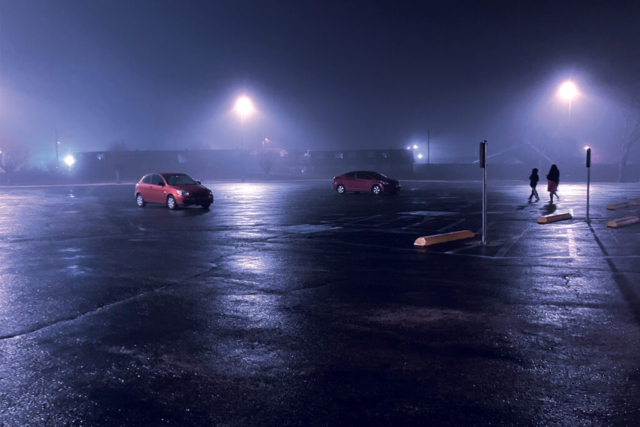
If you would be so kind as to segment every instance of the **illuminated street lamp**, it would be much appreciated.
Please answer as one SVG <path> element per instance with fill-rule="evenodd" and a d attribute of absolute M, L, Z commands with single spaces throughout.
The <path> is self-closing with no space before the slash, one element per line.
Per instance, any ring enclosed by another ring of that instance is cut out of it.
<path fill-rule="evenodd" d="M 571 118 L 571 111 L 572 101 L 574 97 L 578 94 L 577 88 L 573 82 L 567 81 L 562 84 L 559 89 L 558 93 L 559 97 L 568 102 L 569 110 L 569 118 Z"/>
<path fill-rule="evenodd" d="M 250 114 L 253 110 L 253 106 L 251 100 L 245 96 L 244 96 L 240 98 L 239 98 L 236 103 L 236 111 L 242 116 L 244 116 Z"/>
<path fill-rule="evenodd" d="M 251 100 L 245 96 L 241 96 L 237 101 L 235 106 L 235 110 L 239 113 L 241 122 L 241 149 L 244 149 L 244 117 L 251 113 L 254 109 Z"/>
<path fill-rule="evenodd" d="M 413 149 L 418 149 L 418 145 L 413 145 Z"/>
<path fill-rule="evenodd" d="M 418 159 L 422 159 L 423 157 L 423 155 L 421 154 L 419 154 L 417 155 Z"/>
<path fill-rule="evenodd" d="M 245 96 L 241 96 L 236 102 L 235 109 L 240 116 L 241 132 L 241 150 L 244 151 L 244 120 L 245 116 L 251 113 L 254 109 L 251 100 Z M 244 155 L 242 155 L 242 179 L 244 183 L 245 168 L 245 164 Z"/>
<path fill-rule="evenodd" d="M 560 97 L 566 100 L 571 101 L 577 94 L 577 89 L 574 83 L 570 81 L 567 81 L 561 85 L 558 92 Z"/>
<path fill-rule="evenodd" d="M 72 155 L 67 155 L 64 159 L 65 164 L 70 168 L 72 167 L 76 160 L 75 159 Z"/>

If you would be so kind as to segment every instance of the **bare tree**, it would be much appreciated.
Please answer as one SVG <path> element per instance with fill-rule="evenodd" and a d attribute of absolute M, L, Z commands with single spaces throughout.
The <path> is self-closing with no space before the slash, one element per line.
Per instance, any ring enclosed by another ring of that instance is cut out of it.
<path fill-rule="evenodd" d="M 7 173 L 12 173 L 18 169 L 29 157 L 29 150 L 21 144 L 15 141 L 3 141 L 0 145 L 0 167 Z"/>

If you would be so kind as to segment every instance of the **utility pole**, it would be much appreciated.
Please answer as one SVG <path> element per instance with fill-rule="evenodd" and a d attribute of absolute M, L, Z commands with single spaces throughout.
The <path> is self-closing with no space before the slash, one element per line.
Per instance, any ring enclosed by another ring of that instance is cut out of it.
<path fill-rule="evenodd" d="M 589 213 L 590 195 L 590 180 L 591 158 L 591 148 L 587 148 L 586 155 L 587 178 L 587 197 L 586 202 L 587 200 L 586 213 L 586 223 L 590 223 Z"/>
<path fill-rule="evenodd" d="M 428 151 L 428 155 L 427 164 L 430 164 L 430 130 L 428 130 L 427 133 L 427 139 Z"/>
<path fill-rule="evenodd" d="M 487 214 L 486 210 L 487 206 L 487 196 L 486 189 L 487 171 L 486 167 L 487 151 L 487 144 L 486 140 L 481 142 L 479 148 L 479 160 L 480 166 L 483 170 L 483 181 L 482 204 L 482 244 L 485 245 L 486 244 L 487 224 Z"/>
<path fill-rule="evenodd" d="M 58 170 L 59 166 L 59 144 L 57 136 L 57 127 L 55 130 L 55 148 L 56 158 L 55 169 Z"/>

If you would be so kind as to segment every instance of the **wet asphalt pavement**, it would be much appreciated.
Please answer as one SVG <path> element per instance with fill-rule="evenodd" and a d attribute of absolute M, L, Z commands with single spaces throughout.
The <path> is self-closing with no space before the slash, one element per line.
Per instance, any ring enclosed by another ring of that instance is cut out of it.
<path fill-rule="evenodd" d="M 190 207 L 174 212 L 159 206 L 136 207 L 131 185 L 0 189 L 0 426 L 120 425 L 125 426 L 186 425 L 190 426 L 483 425 L 640 425 L 640 225 L 616 230 L 606 229 L 606 220 L 640 214 L 640 207 L 614 211 L 604 210 L 607 204 L 640 197 L 638 185 L 595 184 L 592 188 L 591 227 L 584 220 L 584 185 L 561 185 L 558 205 L 527 204 L 528 185 L 490 184 L 488 246 L 480 246 L 477 239 L 416 250 L 412 242 L 419 236 L 466 229 L 480 232 L 480 183 L 404 182 L 401 195 L 335 194 L 327 181 L 211 184 L 216 200 L 210 211 Z M 537 216 L 572 209 L 576 219 L 543 226 L 536 223 Z"/>

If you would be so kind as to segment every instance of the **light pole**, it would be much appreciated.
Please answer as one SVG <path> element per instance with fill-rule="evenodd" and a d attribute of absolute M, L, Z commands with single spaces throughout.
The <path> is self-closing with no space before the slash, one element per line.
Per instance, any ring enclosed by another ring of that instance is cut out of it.
<path fill-rule="evenodd" d="M 57 128 L 55 131 L 55 145 L 56 161 L 55 168 L 56 170 L 59 169 L 59 146 L 60 142 L 58 141 L 57 134 Z"/>
<path fill-rule="evenodd" d="M 253 106 L 251 100 L 245 96 L 241 96 L 237 101 L 235 107 L 236 111 L 240 114 L 241 130 L 241 150 L 245 149 L 244 148 L 244 119 L 246 115 L 250 114 L 253 110 Z"/>
<path fill-rule="evenodd" d="M 244 183 L 245 173 L 244 138 L 244 117 L 249 114 L 253 111 L 253 106 L 251 100 L 245 96 L 241 96 L 237 101 L 235 107 L 240 116 L 241 132 L 241 149 L 242 175 L 242 179 Z"/>
<path fill-rule="evenodd" d="M 427 164 L 430 164 L 430 130 L 428 130 L 427 133 Z"/>
<path fill-rule="evenodd" d="M 587 146 L 586 148 L 585 146 L 586 154 L 587 179 L 587 195 L 586 218 L 586 223 L 590 223 L 589 211 L 590 205 L 590 180 L 591 158 L 591 148 Z"/>

